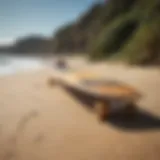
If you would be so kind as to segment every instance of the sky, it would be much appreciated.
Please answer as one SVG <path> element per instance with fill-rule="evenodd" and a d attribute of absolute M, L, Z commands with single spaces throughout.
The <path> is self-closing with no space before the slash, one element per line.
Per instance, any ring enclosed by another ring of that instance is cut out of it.
<path fill-rule="evenodd" d="M 0 45 L 14 42 L 18 37 L 22 37 L 26 35 L 35 34 L 41 34 L 45 36 L 51 36 L 55 32 L 58 27 L 69 22 L 74 20 L 81 14 L 89 8 L 96 0 L 0 0 Z"/>

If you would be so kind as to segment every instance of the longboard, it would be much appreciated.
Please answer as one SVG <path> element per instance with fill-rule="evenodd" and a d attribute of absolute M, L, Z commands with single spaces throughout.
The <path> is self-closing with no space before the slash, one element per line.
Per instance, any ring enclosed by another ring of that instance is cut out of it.
<path fill-rule="evenodd" d="M 141 96 L 137 90 L 130 86 L 121 82 L 110 80 L 108 80 L 105 78 L 95 74 L 95 73 L 79 71 L 81 72 L 62 72 L 57 71 L 52 75 L 52 79 L 50 79 L 50 83 L 54 83 L 59 84 L 64 87 L 70 88 L 82 93 L 83 94 L 91 97 L 94 101 L 94 108 L 100 120 L 104 120 L 109 116 L 112 111 L 122 110 L 123 109 L 129 116 L 133 115 L 135 110 L 136 110 L 136 103 L 141 97 Z"/>

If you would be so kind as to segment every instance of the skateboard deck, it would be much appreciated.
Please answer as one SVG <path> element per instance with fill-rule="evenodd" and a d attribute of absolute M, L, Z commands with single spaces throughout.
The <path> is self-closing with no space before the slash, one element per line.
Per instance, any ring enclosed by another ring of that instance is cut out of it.
<path fill-rule="evenodd" d="M 102 76 L 100 78 L 100 76 L 93 73 L 88 72 L 84 72 L 80 71 L 82 72 L 64 72 L 56 73 L 53 77 L 53 79 L 57 81 L 63 85 L 63 86 L 70 87 L 79 91 L 81 91 L 87 94 L 89 94 L 98 98 L 98 97 L 102 99 L 117 99 L 127 101 L 135 101 L 135 102 L 139 100 L 140 96 L 139 92 L 134 88 L 127 84 L 124 84 L 124 83 L 112 80 L 108 80 Z"/>
<path fill-rule="evenodd" d="M 129 85 L 118 81 L 109 80 L 103 77 L 90 72 L 82 72 L 84 71 L 77 72 L 79 71 L 73 72 L 57 72 L 59 71 L 53 73 L 52 80 L 64 87 L 66 87 L 77 91 L 83 94 L 88 97 L 92 97 L 92 98 L 94 102 L 94 108 L 98 116 L 98 117 L 101 121 L 105 120 L 108 115 L 114 110 L 124 110 L 127 116 L 128 114 L 130 118 L 132 116 L 133 116 L 136 110 L 136 106 L 135 104 L 141 97 L 141 96 L 138 91 Z"/>

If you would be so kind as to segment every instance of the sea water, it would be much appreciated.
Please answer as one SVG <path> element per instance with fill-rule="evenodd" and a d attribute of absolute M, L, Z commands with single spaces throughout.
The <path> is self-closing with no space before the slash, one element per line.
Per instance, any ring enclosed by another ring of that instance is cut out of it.
<path fill-rule="evenodd" d="M 40 69 L 44 67 L 44 65 L 43 58 L 36 56 L 25 56 L 9 54 L 4 54 L 0 53 L 0 76 L 3 75 L 7 75 L 16 73 L 22 71 L 28 71 Z"/>

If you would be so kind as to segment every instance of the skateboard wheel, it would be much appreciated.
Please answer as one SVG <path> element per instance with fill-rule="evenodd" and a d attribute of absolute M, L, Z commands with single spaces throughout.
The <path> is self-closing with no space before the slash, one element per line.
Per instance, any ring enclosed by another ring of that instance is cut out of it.
<path fill-rule="evenodd" d="M 136 105 L 135 105 L 132 103 L 128 105 L 127 106 L 125 110 L 125 115 L 129 118 L 133 118 L 135 115 L 137 110 Z"/>
<path fill-rule="evenodd" d="M 104 102 L 97 102 L 96 101 L 95 106 L 94 108 L 99 120 L 102 121 L 104 121 L 107 117 L 109 113 L 109 110 L 106 103 Z"/>

